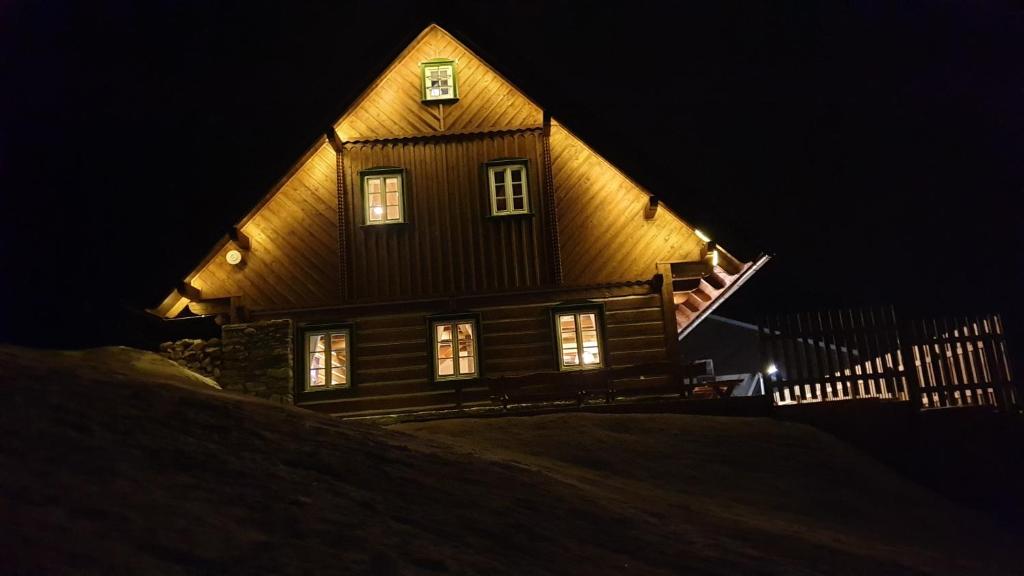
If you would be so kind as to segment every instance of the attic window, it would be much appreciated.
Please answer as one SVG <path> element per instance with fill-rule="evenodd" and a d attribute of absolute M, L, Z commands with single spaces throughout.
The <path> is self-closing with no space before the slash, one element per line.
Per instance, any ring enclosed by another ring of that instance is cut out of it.
<path fill-rule="evenodd" d="M 527 159 L 515 159 L 490 162 L 486 164 L 486 169 L 491 211 L 492 215 L 497 216 L 529 213 L 529 204 L 527 178 Z"/>
<path fill-rule="evenodd" d="M 442 59 L 436 59 L 421 63 L 422 98 L 423 102 L 432 102 L 453 101 L 458 99 L 458 93 L 457 80 L 454 60 Z"/>
<path fill-rule="evenodd" d="M 396 224 L 405 222 L 405 204 L 404 200 L 405 186 L 404 170 L 397 168 L 378 168 L 360 172 L 363 193 L 365 220 L 365 224 L 370 225 Z"/>

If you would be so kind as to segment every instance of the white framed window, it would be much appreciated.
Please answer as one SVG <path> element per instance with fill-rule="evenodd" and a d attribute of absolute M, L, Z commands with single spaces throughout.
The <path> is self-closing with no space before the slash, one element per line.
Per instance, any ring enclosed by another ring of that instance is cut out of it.
<path fill-rule="evenodd" d="M 458 98 L 458 92 L 456 70 L 456 64 L 454 60 L 444 59 L 436 59 L 421 63 L 422 97 L 423 102 L 454 100 Z"/>
<path fill-rule="evenodd" d="M 351 364 L 350 360 L 351 342 L 351 330 L 347 328 L 327 328 L 304 331 L 305 353 L 305 392 L 351 387 Z"/>
<path fill-rule="evenodd" d="M 491 214 L 496 216 L 503 215 L 529 213 L 529 199 L 527 179 L 527 165 L 525 160 L 519 161 L 501 161 L 487 164 L 487 177 L 491 208 Z"/>
<path fill-rule="evenodd" d="M 561 370 L 575 370 L 599 368 L 603 365 L 603 355 L 600 322 L 601 314 L 597 308 L 581 308 L 569 310 L 558 310 L 554 312 L 557 335 L 559 366 Z"/>
<path fill-rule="evenodd" d="M 477 319 L 470 317 L 448 318 L 431 320 L 434 373 L 435 380 L 465 379 L 476 378 L 479 372 L 478 339 Z"/>
<path fill-rule="evenodd" d="M 363 193 L 365 220 L 366 225 L 392 224 L 405 222 L 405 179 L 403 170 L 395 168 L 365 170 L 360 173 Z"/>

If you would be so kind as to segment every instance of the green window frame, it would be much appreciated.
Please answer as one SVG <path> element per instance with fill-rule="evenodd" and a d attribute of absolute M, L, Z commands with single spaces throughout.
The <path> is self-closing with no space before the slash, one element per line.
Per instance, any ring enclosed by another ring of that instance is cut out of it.
<path fill-rule="evenodd" d="M 459 100 L 457 65 L 456 60 L 439 58 L 425 61 L 420 64 L 421 96 L 422 102 L 447 102 Z"/>
<path fill-rule="evenodd" d="M 404 170 L 396 167 L 385 167 L 360 171 L 360 181 L 363 203 L 364 225 L 374 226 L 406 223 L 406 200 L 407 178 Z"/>
<path fill-rule="evenodd" d="M 352 388 L 351 370 L 352 336 L 351 327 L 328 327 L 303 330 L 304 375 L 303 392 L 313 392 Z"/>
<path fill-rule="evenodd" d="M 480 372 L 480 343 L 479 320 L 474 316 L 460 315 L 456 316 L 431 317 L 429 321 L 434 381 L 463 380 L 479 378 Z"/>
<path fill-rule="evenodd" d="M 490 209 L 490 215 L 495 216 L 503 216 L 521 214 L 530 214 L 529 179 L 528 160 L 524 158 L 497 160 L 485 163 L 484 169 L 487 185 Z"/>
<path fill-rule="evenodd" d="M 606 363 L 606 348 L 603 336 L 603 308 L 599 305 L 575 305 L 552 309 L 558 367 L 560 371 L 601 369 Z"/>

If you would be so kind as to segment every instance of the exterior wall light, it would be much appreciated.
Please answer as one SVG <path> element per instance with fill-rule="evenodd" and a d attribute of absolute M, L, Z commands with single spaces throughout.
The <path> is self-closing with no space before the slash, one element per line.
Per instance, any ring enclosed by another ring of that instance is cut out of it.
<path fill-rule="evenodd" d="M 694 233 L 701 241 L 705 242 L 709 242 L 711 241 L 709 237 L 699 229 L 694 229 Z"/>
<path fill-rule="evenodd" d="M 234 266 L 239 265 L 242 261 L 242 255 L 240 251 L 234 249 L 227 252 L 225 256 L 226 261 L 230 264 Z"/>

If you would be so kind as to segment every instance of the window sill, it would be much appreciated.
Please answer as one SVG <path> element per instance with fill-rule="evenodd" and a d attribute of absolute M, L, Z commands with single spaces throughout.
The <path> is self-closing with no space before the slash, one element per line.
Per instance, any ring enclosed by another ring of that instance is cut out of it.
<path fill-rule="evenodd" d="M 421 99 L 422 103 L 427 104 L 447 104 L 454 103 L 459 101 L 459 97 L 451 97 L 453 98 L 437 99 Z"/>
<path fill-rule="evenodd" d="M 376 224 L 363 224 L 359 225 L 359 228 L 364 229 L 385 229 L 396 228 L 400 229 L 405 227 L 409 225 L 410 222 L 404 221 L 402 222 L 395 222 Z"/>
<path fill-rule="evenodd" d="M 295 398 L 295 404 L 300 405 L 306 402 L 315 402 L 337 400 L 351 397 L 357 395 L 358 391 L 354 386 L 350 385 L 346 387 L 334 387 L 315 390 L 306 390 L 296 393 Z"/>
<path fill-rule="evenodd" d="M 531 219 L 535 217 L 535 212 L 516 212 L 518 213 L 498 214 L 488 214 L 484 217 L 486 220 L 525 219 Z"/>

